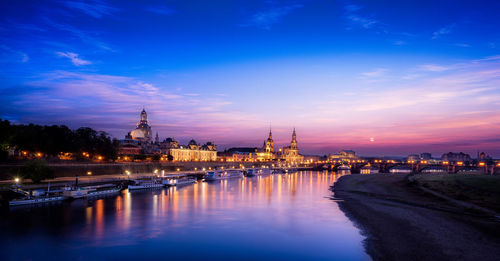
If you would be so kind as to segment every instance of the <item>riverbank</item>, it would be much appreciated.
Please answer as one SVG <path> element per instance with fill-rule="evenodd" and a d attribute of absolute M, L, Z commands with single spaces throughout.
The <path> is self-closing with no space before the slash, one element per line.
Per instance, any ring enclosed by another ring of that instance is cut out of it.
<path fill-rule="evenodd" d="M 455 199 L 438 191 L 432 190 L 429 183 L 425 188 L 419 177 L 409 179 L 406 175 L 382 174 L 373 175 L 350 175 L 342 177 L 338 180 L 333 189 L 335 198 L 339 200 L 339 206 L 352 221 L 356 223 L 366 237 L 364 244 L 367 252 L 374 260 L 498 260 L 500 256 L 500 221 L 495 210 L 482 207 L 491 203 L 481 206 Z M 450 191 L 445 182 L 441 183 L 435 180 L 435 184 L 439 183 L 443 191 Z M 462 180 L 452 184 L 464 183 L 467 187 L 466 181 Z M 476 191 L 479 189 L 477 179 L 475 179 Z M 480 202 L 481 198 L 475 197 L 475 202 Z"/>
<path fill-rule="evenodd" d="M 271 166 L 273 162 L 216 162 L 185 162 L 175 161 L 173 162 L 123 162 L 107 163 L 85 162 L 68 162 L 54 163 L 50 162 L 47 164 L 54 172 L 55 177 L 66 177 L 85 176 L 87 172 L 91 172 L 93 176 L 106 175 L 124 175 L 128 170 L 131 174 L 148 173 L 152 173 L 156 170 L 169 172 L 184 171 L 199 171 L 204 169 L 208 170 L 209 168 L 213 169 L 222 167 L 227 168 L 238 168 L 242 166 L 249 168 L 253 166 L 260 166 L 264 165 Z M 12 180 L 13 178 L 12 170 L 21 167 L 26 162 L 18 162 L 20 163 L 0 164 L 0 180 Z"/>

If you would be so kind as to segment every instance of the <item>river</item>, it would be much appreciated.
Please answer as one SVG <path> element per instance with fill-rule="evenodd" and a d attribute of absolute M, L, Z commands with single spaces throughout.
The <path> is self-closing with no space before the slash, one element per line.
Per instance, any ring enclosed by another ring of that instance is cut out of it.
<path fill-rule="evenodd" d="M 364 237 L 339 208 L 336 202 L 330 199 L 332 194 L 328 189 L 341 175 L 329 172 L 304 171 L 292 174 L 279 174 L 226 180 L 208 183 L 202 182 L 184 187 L 132 192 L 125 190 L 118 195 L 92 200 L 76 200 L 53 205 L 13 209 L 2 214 L 0 246 L 4 260 L 157 260 L 161 259 L 182 260 L 369 260 L 362 243 Z"/>

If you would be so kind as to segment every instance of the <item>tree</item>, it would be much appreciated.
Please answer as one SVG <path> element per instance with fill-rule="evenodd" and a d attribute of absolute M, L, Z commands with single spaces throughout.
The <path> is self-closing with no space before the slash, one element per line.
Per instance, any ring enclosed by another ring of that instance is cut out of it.
<path fill-rule="evenodd" d="M 50 167 L 48 167 L 45 161 L 39 160 L 35 160 L 27 162 L 23 167 L 22 167 L 18 170 L 18 174 L 24 179 L 31 179 L 33 183 L 39 183 L 43 180 L 53 178 L 55 177 L 53 171 Z"/>

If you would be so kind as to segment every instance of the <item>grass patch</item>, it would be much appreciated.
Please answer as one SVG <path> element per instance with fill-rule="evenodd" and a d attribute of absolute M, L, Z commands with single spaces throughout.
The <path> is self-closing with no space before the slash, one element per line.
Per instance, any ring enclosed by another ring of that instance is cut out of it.
<path fill-rule="evenodd" d="M 500 176 L 474 175 L 447 174 L 433 175 L 417 175 L 415 178 L 418 184 L 446 195 L 458 200 L 466 201 L 472 203 L 488 208 L 500 211 Z"/>

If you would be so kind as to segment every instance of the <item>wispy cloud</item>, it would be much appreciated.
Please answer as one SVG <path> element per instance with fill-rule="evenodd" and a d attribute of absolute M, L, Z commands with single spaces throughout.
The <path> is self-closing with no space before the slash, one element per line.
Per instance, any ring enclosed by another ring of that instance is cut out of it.
<path fill-rule="evenodd" d="M 455 24 L 452 24 L 441 28 L 438 30 L 434 32 L 433 32 L 431 40 L 432 39 L 437 39 L 444 35 L 449 34 L 451 33 L 455 26 Z"/>
<path fill-rule="evenodd" d="M 152 83 L 133 77 L 77 72 L 55 71 L 50 73 L 40 75 L 33 80 L 12 88 L 0 89 L 0 117 L 10 118 L 10 114 L 22 118 L 22 122 L 40 122 L 40 119 L 52 119 L 41 123 L 48 124 L 68 124 L 76 127 L 89 126 L 107 131 L 119 138 L 126 134 L 135 124 L 137 116 L 143 105 L 149 111 L 152 127 L 162 135 L 174 135 L 178 137 L 209 137 L 214 139 L 227 137 L 227 133 L 234 129 L 233 123 L 245 129 L 256 126 L 257 118 L 248 112 L 244 113 L 234 109 L 228 109 L 233 103 L 224 97 L 213 95 L 205 95 L 201 97 L 180 93 L 164 86 L 158 86 Z"/>
<path fill-rule="evenodd" d="M 418 68 L 423 71 L 438 72 L 442 72 L 450 69 L 450 67 L 443 66 L 439 65 L 431 64 L 426 64 L 424 65 L 420 65 Z"/>
<path fill-rule="evenodd" d="M 71 52 L 56 52 L 56 54 L 60 57 L 65 57 L 71 60 L 72 63 L 76 66 L 88 65 L 92 63 L 91 62 L 87 60 L 81 59 L 78 54 Z"/>
<path fill-rule="evenodd" d="M 363 76 L 368 77 L 380 77 L 384 75 L 388 72 L 388 70 L 384 68 L 378 68 L 372 71 L 362 73 Z"/>
<path fill-rule="evenodd" d="M 118 10 L 117 8 L 113 7 L 105 2 L 106 1 L 96 0 L 90 0 L 86 1 L 64 1 L 62 2 L 66 7 L 80 11 L 95 18 L 101 18 L 104 16 L 111 15 L 113 11 L 114 12 Z"/>
<path fill-rule="evenodd" d="M 396 42 L 395 40 L 393 44 L 396 45 L 405 45 L 406 43 L 406 42 L 401 40 L 397 40 Z"/>
<path fill-rule="evenodd" d="M 25 63 L 29 61 L 29 57 L 26 53 L 19 51 L 13 49 L 5 45 L 0 45 L 0 50 L 3 50 L 6 54 L 7 52 L 7 56 L 11 56 L 5 60 L 11 61 L 10 60 L 18 62 Z"/>
<path fill-rule="evenodd" d="M 246 23 L 240 24 L 240 26 L 247 27 L 256 27 L 268 30 L 270 30 L 274 24 L 280 22 L 282 18 L 290 13 L 295 10 L 303 7 L 303 4 L 296 4 L 292 5 L 285 6 L 272 8 L 267 10 L 258 12 L 252 15 Z"/>
<path fill-rule="evenodd" d="M 46 17 L 44 19 L 47 24 L 53 27 L 58 30 L 68 32 L 79 38 L 81 41 L 85 43 L 96 47 L 102 50 L 107 51 L 114 52 L 116 51 L 112 48 L 106 43 L 105 43 L 98 39 L 90 35 L 90 33 L 83 31 L 72 26 L 67 24 L 57 23 Z"/>
<path fill-rule="evenodd" d="M 380 21 L 376 20 L 375 18 L 359 14 L 359 12 L 358 11 L 362 9 L 362 7 L 357 5 L 349 5 L 345 6 L 345 16 L 351 26 L 361 27 L 366 29 L 370 29 L 375 27 L 381 25 Z"/>

